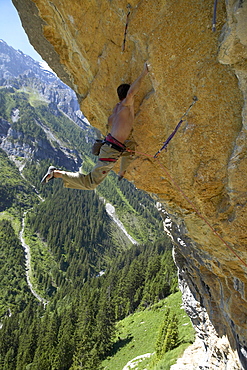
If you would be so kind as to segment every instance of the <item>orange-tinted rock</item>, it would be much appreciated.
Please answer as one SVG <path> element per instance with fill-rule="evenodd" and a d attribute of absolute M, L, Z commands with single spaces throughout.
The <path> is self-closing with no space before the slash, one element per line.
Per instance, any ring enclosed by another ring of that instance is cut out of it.
<path fill-rule="evenodd" d="M 246 290 L 247 254 L 246 228 L 247 224 L 246 200 L 247 190 L 246 128 L 247 122 L 247 1 L 236 1 L 218 2 L 217 17 L 217 32 L 212 32 L 213 1 L 179 0 L 108 1 L 98 0 L 12 0 L 20 13 L 24 26 L 33 45 L 64 82 L 74 89 L 81 103 L 81 109 L 91 123 L 105 134 L 105 125 L 112 108 L 117 101 L 116 88 L 120 83 L 133 81 L 141 71 L 144 61 L 148 60 L 153 68 L 143 85 L 137 100 L 140 105 L 135 124 L 134 133 L 140 153 L 127 174 L 128 179 L 134 181 L 137 187 L 157 195 L 172 219 L 179 227 L 178 231 L 171 230 L 176 248 L 177 263 L 192 292 L 206 309 L 219 336 L 227 335 L 233 348 L 238 350 L 243 364 L 247 369 L 247 294 Z M 199 99 L 166 150 L 155 161 L 152 157 L 172 131 L 193 100 L 194 95 Z M 131 6 L 124 50 L 122 51 L 129 2 Z M 217 232 L 216 236 L 207 223 Z"/>

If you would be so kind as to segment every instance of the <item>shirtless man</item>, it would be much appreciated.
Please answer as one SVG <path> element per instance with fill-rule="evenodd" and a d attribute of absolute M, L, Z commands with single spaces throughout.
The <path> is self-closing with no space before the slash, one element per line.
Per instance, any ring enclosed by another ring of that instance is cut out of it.
<path fill-rule="evenodd" d="M 41 181 L 42 183 L 46 183 L 53 178 L 62 178 L 65 187 L 87 190 L 93 190 L 103 181 L 115 164 L 117 160 L 121 157 L 121 166 L 119 174 L 119 180 L 123 177 L 130 162 L 132 160 L 135 147 L 134 141 L 130 138 L 133 127 L 134 119 L 134 99 L 139 89 L 144 78 L 148 73 L 148 66 L 146 62 L 142 72 L 140 75 L 131 85 L 123 84 L 118 87 L 117 92 L 120 100 L 113 109 L 113 112 L 108 119 L 108 123 L 110 132 L 106 137 L 99 154 L 99 159 L 96 165 L 91 172 L 86 175 L 79 172 L 76 173 L 59 170 L 52 166 L 49 167 L 48 171 Z M 126 146 L 127 146 L 133 152 L 126 152 Z"/>

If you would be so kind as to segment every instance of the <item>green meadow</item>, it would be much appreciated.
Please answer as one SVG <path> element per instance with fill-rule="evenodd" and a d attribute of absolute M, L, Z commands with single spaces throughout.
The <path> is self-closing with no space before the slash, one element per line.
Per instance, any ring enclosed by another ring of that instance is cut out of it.
<path fill-rule="evenodd" d="M 190 321 L 182 306 L 181 292 L 178 292 L 169 296 L 165 299 L 154 305 L 150 308 L 143 311 L 139 311 L 127 317 L 119 322 L 117 326 L 117 330 L 113 353 L 102 363 L 104 370 L 121 370 L 126 366 L 128 362 L 139 356 L 148 355 L 141 361 L 135 362 L 136 366 L 131 369 L 145 370 L 143 369 L 168 370 L 177 360 L 177 358 L 181 357 L 184 351 L 194 340 L 194 330 Z M 159 329 L 163 321 L 165 310 L 170 307 L 171 312 L 176 313 L 179 321 L 179 342 L 176 348 L 166 353 L 164 357 L 158 362 L 156 362 L 155 355 L 155 345 Z M 124 370 L 130 370 L 127 366 Z"/>

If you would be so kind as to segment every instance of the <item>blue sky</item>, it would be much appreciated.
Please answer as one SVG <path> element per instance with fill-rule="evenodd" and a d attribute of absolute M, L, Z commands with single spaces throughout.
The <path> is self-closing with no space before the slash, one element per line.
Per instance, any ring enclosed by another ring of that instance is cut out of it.
<path fill-rule="evenodd" d="M 18 13 L 11 0 L 0 0 L 0 39 L 4 40 L 7 44 L 17 50 L 21 50 L 25 54 L 31 56 L 34 60 L 38 61 L 42 61 L 42 59 L 29 42 L 27 35 L 22 27 L 20 19 Z"/>

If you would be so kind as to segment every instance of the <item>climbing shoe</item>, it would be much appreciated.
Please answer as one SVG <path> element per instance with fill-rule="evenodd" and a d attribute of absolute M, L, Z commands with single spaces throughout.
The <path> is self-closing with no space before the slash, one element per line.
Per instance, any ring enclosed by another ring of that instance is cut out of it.
<path fill-rule="evenodd" d="M 57 168 L 53 166 L 50 166 L 48 169 L 48 170 L 44 177 L 42 178 L 41 183 L 44 184 L 48 183 L 48 182 L 54 178 L 54 170 L 58 169 Z"/>

